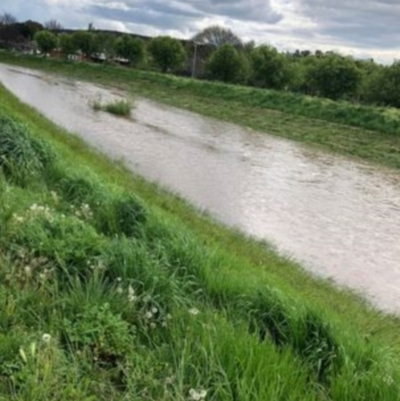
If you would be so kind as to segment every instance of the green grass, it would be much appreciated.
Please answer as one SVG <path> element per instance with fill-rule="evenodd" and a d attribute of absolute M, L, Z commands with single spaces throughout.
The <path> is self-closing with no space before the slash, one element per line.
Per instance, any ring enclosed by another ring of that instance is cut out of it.
<path fill-rule="evenodd" d="M 131 103 L 125 100 L 121 100 L 117 101 L 108 103 L 104 106 L 105 111 L 106 111 L 112 114 L 120 116 L 130 116 L 132 107 Z"/>
<path fill-rule="evenodd" d="M 117 100 L 107 103 L 103 105 L 100 100 L 96 99 L 90 102 L 91 108 L 95 111 L 105 111 L 111 114 L 124 117 L 130 117 L 133 106 L 132 103 L 125 99 Z"/>
<path fill-rule="evenodd" d="M 0 184 L 0 400 L 186 400 L 206 393 L 206 400 L 332 401 L 399 400 L 399 320 L 374 311 L 358 298 L 304 272 L 300 267 L 276 254 L 267 246 L 221 226 L 197 212 L 183 201 L 134 176 L 120 164 L 109 160 L 20 102 L 0 86 L 0 140 L 5 137 L 13 146 L 0 147 L 0 159 L 13 168 L 1 170 Z M 20 181 L 16 167 L 25 157 L 37 159 L 28 180 Z"/>
<path fill-rule="evenodd" d="M 265 132 L 315 145 L 341 154 L 353 156 L 391 167 L 400 168 L 400 112 L 396 109 L 372 107 L 344 102 L 338 102 L 285 92 L 259 89 L 176 77 L 175 76 L 112 66 L 77 63 L 70 63 L 54 60 L 47 60 L 31 57 L 12 55 L 3 51 L 0 55 L 0 61 L 12 64 L 43 70 L 114 87 L 127 91 L 132 94 L 144 96 L 155 100 Z"/>

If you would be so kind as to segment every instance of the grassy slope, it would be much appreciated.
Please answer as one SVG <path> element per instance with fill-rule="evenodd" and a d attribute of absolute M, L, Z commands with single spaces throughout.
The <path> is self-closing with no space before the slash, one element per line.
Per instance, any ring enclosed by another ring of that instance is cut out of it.
<path fill-rule="evenodd" d="M 0 112 L 27 123 L 32 135 L 50 142 L 59 154 L 56 166 L 23 188 L 0 178 L 2 208 L 0 212 L 2 261 L 1 277 L 4 284 L 0 296 L 0 344 L 3 360 L 0 376 L 1 393 L 12 394 L 19 400 L 65 400 L 114 399 L 185 400 L 190 388 L 209 390 L 207 399 L 224 400 L 397 400 L 400 396 L 392 380 L 398 381 L 397 360 L 399 321 L 369 309 L 358 299 L 304 273 L 301 268 L 281 258 L 264 246 L 218 225 L 197 213 L 183 201 L 156 188 L 86 146 L 20 102 L 0 87 Z M 111 217 L 100 214 L 79 223 L 69 209 L 72 203 L 102 199 L 119 199 L 121 191 L 138 194 L 148 210 L 148 220 L 139 231 L 136 240 L 119 237 L 112 239 L 98 222 Z M 11 216 L 15 213 L 22 216 L 33 203 L 52 207 L 51 236 L 46 219 L 39 218 L 21 229 Z M 20 257 L 21 248 L 35 259 L 44 255 L 50 262 L 48 279 L 24 276 L 26 259 Z M 96 195 L 78 200 L 74 185 L 62 186 L 70 175 L 84 178 Z M 44 332 L 52 333 L 54 339 L 49 347 L 38 341 L 36 348 L 30 345 Z M 157 307 L 156 329 L 152 329 L 144 314 L 152 307 Z M 108 270 L 93 271 L 84 265 L 85 257 L 92 263 L 106 263 Z M 127 301 L 129 283 L 134 286 L 139 299 L 133 306 Z M 266 341 L 260 342 L 248 327 L 260 334 L 269 333 Z M 168 311 L 173 316 L 166 329 L 162 326 Z M 195 306 L 202 313 L 195 317 L 186 311 Z M 50 194 L 51 189 L 61 192 L 61 203 Z M 122 277 L 123 294 L 119 294 L 117 277 Z M 61 224 L 61 231 L 53 229 L 56 224 Z M 17 355 L 22 343 L 24 354 Z M 68 236 L 68 225 L 74 235 Z"/>
<path fill-rule="evenodd" d="M 351 155 L 392 167 L 400 168 L 400 113 L 396 110 L 359 106 L 344 102 L 336 102 L 281 92 L 262 90 L 237 86 L 206 82 L 123 68 L 84 64 L 68 63 L 52 60 L 46 60 L 29 57 L 18 57 L 2 52 L 0 56 L 0 61 L 61 74 L 123 89 L 175 106 L 198 112 L 202 114 L 249 127 L 254 129 L 320 146 L 345 155 Z"/>

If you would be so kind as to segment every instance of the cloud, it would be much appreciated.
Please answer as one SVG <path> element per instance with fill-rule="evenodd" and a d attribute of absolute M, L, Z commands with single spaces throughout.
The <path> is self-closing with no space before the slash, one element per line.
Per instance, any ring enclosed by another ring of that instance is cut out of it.
<path fill-rule="evenodd" d="M 73 28 L 85 27 L 91 21 L 97 28 L 116 29 L 147 35 L 169 34 L 184 38 L 189 38 L 200 30 L 212 24 L 219 24 L 231 28 L 245 40 L 254 40 L 258 43 L 270 43 L 283 50 L 308 49 L 334 50 L 360 57 L 372 57 L 384 62 L 391 62 L 400 55 L 400 26 L 398 22 L 400 15 L 400 2 L 395 0 L 211 0 L 35 0 L 10 0 L 7 5 L 0 5 L 0 12 L 9 11 L 20 19 L 34 19 L 42 21 L 54 18 L 58 20 L 65 26 Z"/>

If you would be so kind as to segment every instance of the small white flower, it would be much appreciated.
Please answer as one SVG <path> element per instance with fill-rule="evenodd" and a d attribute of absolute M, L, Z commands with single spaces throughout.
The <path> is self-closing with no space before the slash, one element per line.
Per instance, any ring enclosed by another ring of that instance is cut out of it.
<path fill-rule="evenodd" d="M 167 314 L 166 317 L 167 320 L 172 320 L 172 315 L 171 314 Z"/>
<path fill-rule="evenodd" d="M 116 291 L 117 291 L 118 294 L 122 294 L 123 292 L 123 288 L 120 286 L 119 286 Z"/>
<path fill-rule="evenodd" d="M 46 333 L 42 335 L 42 342 L 46 344 L 49 344 L 51 340 L 51 335 L 47 333 Z"/>
<path fill-rule="evenodd" d="M 29 276 L 31 275 L 31 271 L 32 271 L 31 267 L 28 265 L 27 264 L 24 268 L 25 272 L 26 275 Z"/>
<path fill-rule="evenodd" d="M 119 282 L 123 281 L 122 280 L 121 276 L 120 278 L 119 276 L 116 281 Z"/>
<path fill-rule="evenodd" d="M 153 315 L 151 311 L 147 311 L 145 315 L 146 319 L 150 319 L 154 316 Z"/>
<path fill-rule="evenodd" d="M 200 390 L 198 391 L 194 389 L 190 389 L 189 393 L 190 397 L 191 400 L 195 401 L 199 401 L 205 399 L 206 395 L 207 395 L 207 391 L 205 390 Z"/>
<path fill-rule="evenodd" d="M 156 324 L 154 323 L 150 323 L 150 327 L 151 329 L 155 329 L 156 328 Z"/>
<path fill-rule="evenodd" d="M 153 307 L 151 310 L 152 313 L 155 314 L 159 311 L 158 310 L 156 307 Z"/>
<path fill-rule="evenodd" d="M 199 314 L 200 312 L 199 310 L 195 308 L 191 308 L 191 310 L 190 308 L 188 312 L 190 313 L 190 314 L 195 316 Z"/>
<path fill-rule="evenodd" d="M 128 301 L 131 302 L 135 302 L 137 298 L 135 295 L 135 292 L 132 286 L 130 285 L 129 284 L 128 291 Z"/>

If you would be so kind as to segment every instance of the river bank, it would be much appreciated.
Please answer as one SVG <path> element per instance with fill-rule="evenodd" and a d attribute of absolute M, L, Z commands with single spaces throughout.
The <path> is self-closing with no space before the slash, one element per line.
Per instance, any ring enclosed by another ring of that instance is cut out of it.
<path fill-rule="evenodd" d="M 1 345 L 7 352 L 7 366 L 17 366 L 15 373 L 2 372 L 2 387 L 20 399 L 43 400 L 57 393 L 63 399 L 85 399 L 93 395 L 99 399 L 121 400 L 129 396 L 152 400 L 187 399 L 196 393 L 217 400 L 377 400 L 399 400 L 398 379 L 399 320 L 372 309 L 359 298 L 307 273 L 299 266 L 279 256 L 265 245 L 219 225 L 197 212 L 185 202 L 134 175 L 127 169 L 87 147 L 82 141 L 56 126 L 0 88 L 0 113 L 27 125 L 29 137 L 44 140 L 57 154 L 56 158 L 42 150 L 35 155 L 41 163 L 50 163 L 44 173 L 39 168 L 34 180 L 24 181 L 23 171 L 11 169 L 1 180 L 1 239 L 3 278 L 7 285 L 3 288 L 2 327 L 9 334 L 3 334 Z M 114 216 L 128 200 L 134 206 L 133 226 L 120 226 Z M 41 258 L 40 273 L 32 278 L 25 257 Z M 106 208 L 96 208 L 97 202 L 103 202 Z M 84 368 L 85 375 L 73 375 Z"/>
<path fill-rule="evenodd" d="M 141 95 L 162 102 L 257 130 L 318 146 L 340 154 L 352 156 L 395 168 L 400 168 L 400 116 L 397 110 L 368 107 L 342 102 L 336 102 L 279 92 L 212 83 L 112 66 L 77 63 L 68 63 L 57 60 L 50 60 L 26 56 L 17 56 L 0 51 L 0 62 L 39 69 L 130 91 L 133 95 Z"/>

